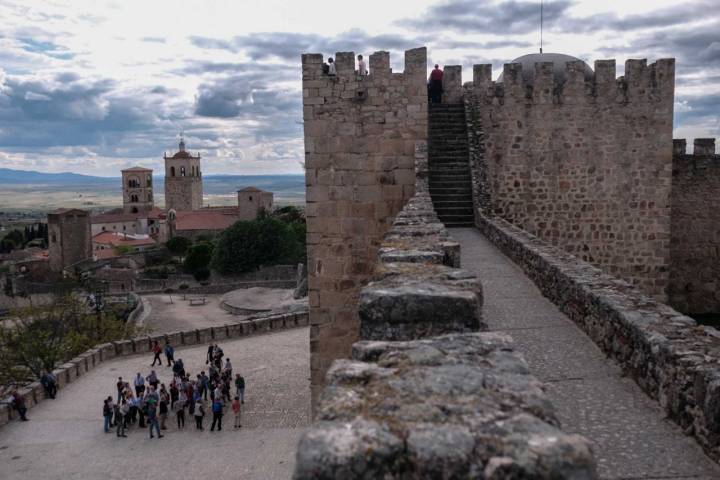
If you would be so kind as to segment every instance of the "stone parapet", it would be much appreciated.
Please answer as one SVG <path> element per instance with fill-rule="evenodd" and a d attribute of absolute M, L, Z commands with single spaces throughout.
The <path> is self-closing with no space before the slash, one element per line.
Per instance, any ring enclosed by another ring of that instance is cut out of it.
<path fill-rule="evenodd" d="M 315 423 L 302 437 L 299 444 L 294 479 L 302 480 L 378 478 L 391 479 L 434 478 L 537 479 L 596 479 L 595 461 L 588 440 L 560 431 L 554 409 L 542 389 L 542 384 L 531 375 L 523 358 L 514 352 L 511 337 L 495 333 L 456 334 L 406 342 L 361 341 L 354 345 L 352 360 L 337 360 L 328 372 L 325 389 L 321 396 Z"/>
<path fill-rule="evenodd" d="M 460 246 L 450 236 L 434 210 L 428 187 L 428 167 L 426 143 L 417 144 L 415 156 L 415 193 L 395 218 L 378 251 L 379 261 L 376 266 L 372 282 L 361 290 L 358 306 L 360 321 L 360 338 L 364 340 L 408 340 L 454 332 L 471 332 L 487 328 L 481 319 L 482 289 L 480 281 L 473 275 L 458 269 L 460 265 Z"/>
<path fill-rule="evenodd" d="M 687 434 L 693 435 L 709 456 L 720 461 L 720 332 L 714 328 L 698 326 L 694 320 L 681 314 L 668 306 L 653 300 L 628 283 L 606 274 L 599 269 L 551 245 L 503 220 L 479 215 L 478 226 L 487 238 L 519 265 L 545 295 L 586 332 L 591 339 L 623 368 L 650 397 L 658 401 L 668 417 L 680 425 Z"/>
<path fill-rule="evenodd" d="M 102 363 L 118 357 L 140 354 L 147 354 L 152 340 L 157 340 L 163 344 L 169 338 L 174 347 L 191 346 L 220 339 L 231 340 L 257 334 L 267 333 L 280 330 L 307 326 L 309 321 L 307 312 L 293 312 L 267 318 L 247 319 L 240 322 L 205 329 L 176 332 L 148 337 L 143 337 L 98 345 L 52 371 L 58 382 L 58 390 L 62 391 L 67 385 Z M 45 399 L 44 391 L 40 383 L 36 382 L 19 391 L 25 398 L 28 409 Z M 0 427 L 17 417 L 16 412 L 4 404 L 0 404 Z M 200 335 L 199 332 L 207 332 L 207 335 Z M 201 337 L 203 341 L 197 341 Z"/>

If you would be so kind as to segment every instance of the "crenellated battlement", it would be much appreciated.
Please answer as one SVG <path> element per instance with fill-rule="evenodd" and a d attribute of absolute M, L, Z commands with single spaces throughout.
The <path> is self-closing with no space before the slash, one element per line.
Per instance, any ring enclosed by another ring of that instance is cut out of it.
<path fill-rule="evenodd" d="M 324 73 L 323 68 L 326 60 L 321 53 L 301 54 L 303 81 L 324 80 L 329 80 L 351 82 L 360 82 L 365 85 L 376 83 L 384 84 L 387 79 L 392 78 L 396 80 L 411 80 L 415 83 L 420 77 L 425 82 L 427 67 L 427 51 L 425 47 L 405 51 L 404 59 L 404 72 L 394 73 L 390 66 L 390 53 L 386 51 L 377 51 L 371 54 L 366 60 L 368 67 L 368 75 L 360 76 L 355 68 L 356 62 L 356 52 L 337 52 L 334 57 L 337 75 L 333 76 Z"/>
<path fill-rule="evenodd" d="M 691 155 L 686 153 L 687 147 L 687 143 L 686 139 L 673 139 L 673 154 L 675 157 L 680 156 L 706 157 L 711 156 L 720 156 L 716 153 L 715 142 L 715 138 L 696 138 L 693 142 L 693 151 Z"/>
<path fill-rule="evenodd" d="M 488 64 L 473 65 L 473 82 L 464 83 L 465 88 L 477 96 L 485 98 L 487 102 L 507 103 L 555 103 L 596 102 L 602 100 L 623 103 L 638 101 L 653 101 L 658 102 L 671 99 L 674 93 L 674 75 L 675 63 L 674 59 L 661 59 L 649 65 L 646 59 L 628 59 L 625 64 L 625 76 L 616 77 L 616 60 L 597 60 L 594 64 L 594 70 L 591 75 L 586 71 L 584 61 L 567 61 L 562 75 L 557 75 L 552 62 L 536 62 L 529 82 L 523 74 L 523 65 L 519 63 L 504 64 L 501 81 L 493 81 L 492 65 Z"/>

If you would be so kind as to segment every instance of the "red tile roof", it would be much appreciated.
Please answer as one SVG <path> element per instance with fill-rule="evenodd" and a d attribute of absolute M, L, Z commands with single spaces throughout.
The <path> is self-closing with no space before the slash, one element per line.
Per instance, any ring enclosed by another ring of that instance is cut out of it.
<path fill-rule="evenodd" d="M 236 210 L 232 210 L 232 214 L 228 214 L 219 212 L 204 210 L 199 210 L 195 211 L 178 211 L 176 219 L 176 231 L 193 230 L 223 230 L 234 224 L 238 219 Z"/>
<path fill-rule="evenodd" d="M 96 243 L 110 245 L 114 247 L 127 245 L 128 246 L 140 246 L 153 245 L 156 243 L 154 239 L 150 237 L 142 238 L 135 238 L 131 235 L 127 235 L 117 232 L 101 232 L 92 238 L 93 243 Z"/>

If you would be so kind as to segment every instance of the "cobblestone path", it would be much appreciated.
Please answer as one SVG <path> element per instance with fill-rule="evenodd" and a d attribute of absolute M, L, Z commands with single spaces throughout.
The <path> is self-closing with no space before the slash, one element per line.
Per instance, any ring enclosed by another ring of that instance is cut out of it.
<path fill-rule="evenodd" d="M 104 363 L 63 389 L 55 400 L 46 400 L 28 412 L 29 422 L 13 422 L 0 429 L 0 480 L 44 479 L 123 480 L 134 478 L 161 480 L 218 478 L 229 479 L 289 479 L 294 468 L 295 446 L 303 429 L 310 421 L 308 328 L 299 328 L 285 331 L 219 343 L 233 364 L 234 371 L 244 374 L 247 384 L 242 430 L 233 431 L 231 414 L 225 415 L 222 432 L 195 431 L 193 419 L 188 417 L 184 431 L 178 431 L 173 412 L 168 417 L 168 428 L 163 439 L 150 439 L 146 429 L 130 428 L 127 438 L 117 438 L 115 433 L 105 434 L 102 429 L 102 399 L 114 393 L 118 375 L 129 380 L 138 372 L 148 375 L 152 356 L 144 355 L 128 357 Z M 206 345 L 176 349 L 176 358 L 182 358 L 187 370 L 194 374 L 205 368 Z M 162 382 L 170 381 L 171 369 L 165 366 L 155 368 Z"/>
<path fill-rule="evenodd" d="M 665 419 L 658 404 L 646 396 L 632 380 L 622 376 L 620 368 L 601 351 L 579 328 L 544 297 L 518 266 L 500 252 L 475 228 L 452 229 L 450 233 L 462 246 L 462 268 L 477 274 L 482 280 L 484 291 L 484 316 L 491 330 L 506 332 L 514 338 L 518 350 L 523 353 L 534 374 L 545 383 L 547 391 L 558 411 L 563 430 L 584 435 L 593 442 L 601 477 L 607 479 L 688 479 L 707 480 L 720 478 L 720 468 L 706 456 L 692 438 L 686 437 L 674 423 Z"/>

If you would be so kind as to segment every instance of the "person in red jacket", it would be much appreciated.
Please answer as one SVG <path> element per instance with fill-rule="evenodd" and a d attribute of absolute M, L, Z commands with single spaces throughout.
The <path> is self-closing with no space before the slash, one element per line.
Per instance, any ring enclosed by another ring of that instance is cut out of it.
<path fill-rule="evenodd" d="M 442 71 L 436 63 L 434 70 L 433 70 L 430 75 L 428 86 L 429 97 L 430 103 L 441 103 L 442 96 L 443 90 L 442 82 L 443 78 L 443 69 Z"/>

